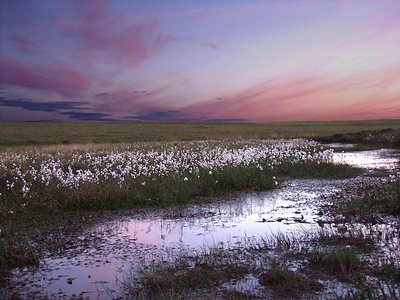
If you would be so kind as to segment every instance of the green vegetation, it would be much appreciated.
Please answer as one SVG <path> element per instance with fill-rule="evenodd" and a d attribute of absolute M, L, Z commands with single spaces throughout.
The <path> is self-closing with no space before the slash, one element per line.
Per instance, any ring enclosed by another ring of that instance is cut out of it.
<path fill-rule="evenodd" d="M 370 237 L 366 236 L 362 231 L 351 230 L 344 233 L 339 233 L 331 229 L 332 230 L 319 230 L 316 235 L 315 239 L 319 242 L 318 243 L 324 246 L 332 246 L 351 247 L 358 252 L 370 252 L 376 249 L 374 240 Z"/>
<path fill-rule="evenodd" d="M 207 201 L 211 197 L 225 194 L 232 191 L 251 190 L 266 190 L 274 188 L 278 182 L 287 177 L 298 178 L 345 178 L 358 173 L 358 169 L 354 169 L 348 166 L 327 164 L 319 164 L 315 162 L 305 162 L 292 166 L 293 170 L 289 172 L 286 166 L 278 167 L 273 170 L 261 170 L 255 166 L 243 167 L 228 167 L 210 174 L 204 170 L 196 175 L 189 174 L 183 175 L 160 176 L 152 177 L 151 180 L 145 179 L 126 182 L 122 188 L 118 184 L 117 180 L 110 179 L 101 184 L 93 183 L 82 184 L 77 190 L 66 187 L 59 187 L 55 184 L 47 186 L 44 190 L 41 186 L 31 188 L 33 196 L 28 199 L 23 198 L 17 193 L 11 193 L 6 190 L 1 191 L 2 195 L 0 199 L 0 214 L 5 214 L 11 210 L 15 213 L 20 213 L 28 209 L 40 209 L 44 210 L 57 208 L 66 209 L 113 209 L 147 207 L 161 207 L 181 205 L 193 202 L 197 202 L 202 199 Z"/>
<path fill-rule="evenodd" d="M 200 169 L 196 172 L 182 171 L 160 175 L 143 175 L 121 182 L 111 177 L 100 184 L 93 182 L 84 182 L 74 189 L 59 185 L 57 180 L 46 185 L 32 184 L 28 197 L 21 194 L 23 186 L 16 183 L 14 192 L 6 188 L 7 180 L 15 176 L 4 172 L 0 176 L 0 285 L 10 267 L 38 264 L 42 251 L 60 252 L 76 243 L 76 232 L 82 229 L 83 224 L 90 224 L 103 209 L 177 206 L 195 202 L 207 202 L 215 196 L 241 190 L 264 190 L 274 188 L 287 178 L 347 178 L 361 174 L 361 170 L 342 165 L 334 165 L 325 161 L 282 161 L 279 165 L 272 164 L 277 158 L 239 166 L 226 165 L 220 168 Z M 362 265 L 362 255 L 376 250 L 377 244 L 374 237 L 350 230 L 340 233 L 335 229 L 296 237 L 283 234 L 277 234 L 244 246 L 240 254 L 230 252 L 226 249 L 190 257 L 182 257 L 172 263 L 163 263 L 150 270 L 143 270 L 139 282 L 132 280 L 125 283 L 127 289 L 133 297 L 155 299 L 206 298 L 237 299 L 256 298 L 257 294 L 233 288 L 234 283 L 251 275 L 259 279 L 259 283 L 267 290 L 266 294 L 296 298 L 308 293 L 319 293 L 323 288 L 322 284 L 314 280 L 320 273 L 336 280 L 362 278 L 366 274 L 390 282 L 384 291 L 375 285 L 358 287 L 348 297 L 356 299 L 373 299 L 377 295 L 399 295 L 393 292 L 399 277 L 399 267 L 389 264 L 373 269 Z M 79 160 L 76 165 L 68 163 L 75 153 L 81 154 L 113 151 L 122 145 L 107 144 L 65 145 L 69 143 L 102 143 L 156 140 L 215 139 L 229 139 L 332 135 L 338 131 L 353 132 L 363 128 L 373 130 L 391 127 L 397 130 L 380 130 L 378 134 L 397 134 L 400 127 L 400 120 L 389 121 L 264 124 L 206 123 L 197 124 L 169 123 L 85 123 L 63 124 L 58 123 L 0 124 L 0 148 L 3 153 L 28 153 L 34 149 L 23 145 L 62 145 L 40 147 L 38 152 L 64 153 L 66 164 L 60 164 L 60 170 L 73 172 L 85 167 Z M 344 216 L 347 221 L 356 219 L 368 222 L 375 221 L 375 214 L 399 216 L 400 212 L 400 181 L 398 175 L 389 177 L 379 177 L 359 182 L 338 195 L 327 209 L 332 216 Z M 293 272 L 286 264 L 274 263 L 265 253 L 278 250 L 281 259 L 299 259 L 302 267 Z M 32 167 L 31 161 L 25 160 L 17 169 L 23 172 Z M 140 144 L 147 152 L 154 144 Z M 369 144 L 378 145 L 381 140 L 373 138 Z M 396 147 L 396 142 L 384 145 Z M 149 164 L 157 165 L 155 161 L 150 159 Z M 165 142 L 158 144 L 161 148 L 165 146 Z M 27 175 L 24 180 L 33 179 Z M 220 154 L 209 160 L 214 161 Z M 345 138 L 357 136 L 349 134 Z"/>
<path fill-rule="evenodd" d="M 337 272 L 346 275 L 353 272 L 360 268 L 360 263 L 357 257 L 356 253 L 353 249 L 345 248 L 339 248 L 328 251 L 318 250 L 309 254 L 309 261 L 310 265 L 328 273 L 333 273 Z"/>
<path fill-rule="evenodd" d="M 285 138 L 302 137 L 313 138 L 331 136 L 340 132 L 341 134 L 387 129 L 387 128 L 400 129 L 400 120 L 376 120 L 373 121 L 312 122 L 261 123 L 194 123 L 172 122 L 99 122 L 65 123 L 50 122 L 42 123 L 37 122 L 25 123 L 0 123 L 0 149 L 13 146 L 65 144 L 112 143 L 128 143 L 142 141 L 205 140 L 217 140 L 232 139 L 236 140 L 249 139 Z"/>
<path fill-rule="evenodd" d="M 154 299 L 186 298 L 184 295 L 195 295 L 202 292 L 202 290 L 214 291 L 221 284 L 240 279 L 250 272 L 249 266 L 240 263 L 232 253 L 225 252 L 215 248 L 202 255 L 179 257 L 174 263 L 168 263 L 164 262 L 154 266 L 151 270 L 144 270 L 141 272 L 139 282 L 135 282 L 132 278 L 125 283 L 125 288 L 131 295 L 139 298 Z"/>
<path fill-rule="evenodd" d="M 389 285 L 379 282 L 374 285 L 367 285 L 364 283 L 359 283 L 355 290 L 349 292 L 345 298 L 339 298 L 337 299 L 367 300 L 376 300 L 380 299 L 385 300 L 399 299 L 399 286 L 395 286 Z"/>
<path fill-rule="evenodd" d="M 255 290 L 253 295 L 249 291 L 236 289 L 234 284 L 248 276 L 256 277 L 264 296 L 266 290 L 268 295 L 283 298 L 299 298 L 305 294 L 320 292 L 323 288 L 321 283 L 291 270 L 272 259 L 265 257 L 253 256 L 254 252 L 244 251 L 244 255 L 238 251 L 231 251 L 218 247 L 193 256 L 179 256 L 174 262 L 168 263 L 164 262 L 156 264 L 149 270 L 143 270 L 138 276 L 127 279 L 124 283 L 125 288 L 132 297 L 150 299 L 210 299 L 214 298 L 221 299 L 252 299 L 260 297 Z"/>
<path fill-rule="evenodd" d="M 375 269 L 374 268 L 373 274 L 383 280 L 395 282 L 399 283 L 400 281 L 400 267 L 395 265 L 392 261 L 392 263 L 386 263 Z"/>
<path fill-rule="evenodd" d="M 392 175 L 388 178 L 381 178 L 367 179 L 356 186 L 352 186 L 335 197 L 332 202 L 332 205 L 329 209 L 330 213 L 334 215 L 343 215 L 348 220 L 356 220 L 364 222 L 375 222 L 378 214 L 400 216 L 400 180 L 399 175 Z"/>
<path fill-rule="evenodd" d="M 42 250 L 60 251 L 63 247 L 50 239 L 41 239 L 48 234 L 67 230 L 71 231 L 75 224 L 79 224 L 81 215 L 85 216 L 90 213 L 81 210 L 95 211 L 106 209 L 173 206 L 202 201 L 208 201 L 215 196 L 239 190 L 261 190 L 272 189 L 288 176 L 306 177 L 309 172 L 313 178 L 326 176 L 345 177 L 354 174 L 352 168 L 323 162 L 329 159 L 329 151 L 325 152 L 318 144 L 304 140 L 264 143 L 253 141 L 229 143 L 173 144 L 170 153 L 164 143 L 155 146 L 162 148 L 151 148 L 149 144 L 140 144 L 138 149 L 118 151 L 118 147 L 106 147 L 106 151 L 97 149 L 93 152 L 80 152 L 80 148 L 59 152 L 23 152 L 13 151 L 2 157 L 2 165 L 3 175 L 0 179 L 0 217 L 1 269 L 6 269 L 16 265 L 16 261 L 31 263 L 29 259 L 22 259 L 20 253 L 34 253 L 34 257 L 40 256 Z M 118 171 L 123 175 L 99 180 L 84 181 L 92 174 L 113 174 Z M 134 176 L 130 177 L 122 173 L 129 167 Z M 28 193 L 23 193 L 23 186 L 28 183 Z M 45 176 L 48 180 L 36 180 Z M 89 163 L 100 161 L 95 166 Z M 290 171 L 291 166 L 299 171 Z M 139 158 L 141 163 L 133 165 Z M 16 183 L 10 189 L 11 181 Z M 135 172 L 141 168 L 142 173 Z M 91 172 L 86 176 L 86 170 Z M 299 154 L 298 149 L 304 150 Z"/>
<path fill-rule="evenodd" d="M 68 211 L 48 208 L 50 209 L 29 209 L 17 212 L 2 212 L 0 216 L 0 283 L 2 275 L 6 275 L 7 270 L 14 267 L 27 266 L 34 266 L 39 263 L 39 259 L 44 252 L 61 253 L 66 249 L 73 247 L 78 244 L 76 238 L 83 226 L 88 226 L 101 215 L 101 212 L 97 213 L 90 211 Z"/>
<path fill-rule="evenodd" d="M 272 262 L 271 267 L 265 271 L 259 276 L 259 280 L 260 284 L 271 288 L 275 292 L 276 296 L 283 298 L 300 298 L 303 294 L 322 290 L 323 286 L 318 281 L 312 280 L 302 275 L 292 271 L 276 262 Z"/>
<path fill-rule="evenodd" d="M 331 136 L 321 137 L 315 139 L 323 143 L 352 143 L 364 146 L 370 148 L 400 148 L 400 128 L 384 128 L 386 129 L 374 130 L 368 130 L 364 129 L 359 132 L 355 132 L 335 134 Z"/>
<path fill-rule="evenodd" d="M 359 175 L 363 172 L 361 169 L 353 167 L 343 164 L 336 164 L 321 162 L 323 163 L 305 163 L 301 164 L 297 167 L 287 165 L 283 165 L 279 170 L 277 175 L 281 176 L 285 176 L 290 178 L 313 179 L 344 179 L 354 177 Z"/>

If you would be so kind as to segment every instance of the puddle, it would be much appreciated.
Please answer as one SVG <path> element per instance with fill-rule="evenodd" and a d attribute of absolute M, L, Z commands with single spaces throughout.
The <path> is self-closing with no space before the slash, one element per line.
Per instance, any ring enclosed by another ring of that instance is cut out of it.
<path fill-rule="evenodd" d="M 329 144 L 324 144 L 326 147 L 331 148 L 344 148 L 349 149 L 353 148 L 358 144 L 344 143 L 327 143 Z"/>
<path fill-rule="evenodd" d="M 317 228 L 320 219 L 319 204 L 340 190 L 349 180 L 290 180 L 277 190 L 236 194 L 221 202 L 206 205 L 190 206 L 183 209 L 161 209 L 151 210 L 140 217 L 116 216 L 84 231 L 76 240 L 76 247 L 66 251 L 63 257 L 47 257 L 42 260 L 39 267 L 32 271 L 26 268 L 13 271 L 12 285 L 23 297 L 48 296 L 55 299 L 70 298 L 110 299 L 121 295 L 121 283 L 128 273 L 156 261 L 169 261 L 178 253 L 199 250 L 221 244 L 230 247 L 241 244 L 244 238 L 268 236 L 279 232 L 286 233 Z M 380 150 L 342 153 L 335 155 L 335 161 L 348 163 L 357 167 L 392 170 L 399 169 L 400 152 L 386 149 Z"/>
<path fill-rule="evenodd" d="M 334 162 L 339 163 L 346 163 L 353 166 L 368 169 L 391 170 L 400 170 L 400 151 L 392 149 L 381 149 L 379 150 L 362 151 L 356 152 L 351 152 L 335 153 L 333 158 Z"/>

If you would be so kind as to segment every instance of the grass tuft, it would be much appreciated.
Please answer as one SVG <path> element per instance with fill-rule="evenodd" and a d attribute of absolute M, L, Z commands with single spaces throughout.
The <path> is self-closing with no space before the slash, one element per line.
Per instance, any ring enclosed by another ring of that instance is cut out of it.
<path fill-rule="evenodd" d="M 175 262 L 160 264 L 154 267 L 150 271 L 146 270 L 141 272 L 138 284 L 136 285 L 131 281 L 126 282 L 125 286 L 129 294 L 136 297 L 153 298 L 165 297 L 165 295 L 169 295 L 193 293 L 200 292 L 204 290 L 213 290 L 223 283 L 229 282 L 243 278 L 250 272 L 249 266 L 240 263 L 226 256 L 226 253 L 217 251 L 212 251 L 207 254 L 191 257 L 179 257 Z"/>
<path fill-rule="evenodd" d="M 364 222 L 374 222 L 377 214 L 400 216 L 400 179 L 399 174 L 396 175 L 392 175 L 388 178 L 371 178 L 356 186 L 352 185 L 347 192 L 346 190 L 338 195 L 333 200 L 333 205 L 331 208 L 331 212 L 337 215 L 339 214 L 345 216 L 348 220 L 355 219 Z"/>
<path fill-rule="evenodd" d="M 397 283 L 397 286 L 389 285 L 379 282 L 376 284 L 368 284 L 364 283 L 358 284 L 357 288 L 350 291 L 344 299 L 349 300 L 381 300 L 385 300 L 400 299 L 400 287 Z"/>
<path fill-rule="evenodd" d="M 338 248 L 327 252 L 319 250 L 309 253 L 309 264 L 313 267 L 315 267 L 322 271 L 329 273 L 340 273 L 346 275 L 360 269 L 360 263 L 357 256 L 356 252 L 352 249 L 344 248 Z"/>
<path fill-rule="evenodd" d="M 259 277 L 259 282 L 263 285 L 269 287 L 280 297 L 284 298 L 291 297 L 299 298 L 305 293 L 309 293 L 318 291 L 322 290 L 322 284 L 317 281 L 308 278 L 304 276 L 294 272 L 285 267 L 280 266 L 278 263 L 274 262 L 268 270 L 262 273 Z"/>
<path fill-rule="evenodd" d="M 362 231 L 358 231 L 350 230 L 345 233 L 341 234 L 335 231 L 331 230 L 324 230 L 320 229 L 316 234 L 316 239 L 321 245 L 332 246 L 343 246 L 341 247 L 349 246 L 354 248 L 358 251 L 365 252 L 372 252 L 375 248 L 375 244 L 372 238 L 365 235 Z"/>

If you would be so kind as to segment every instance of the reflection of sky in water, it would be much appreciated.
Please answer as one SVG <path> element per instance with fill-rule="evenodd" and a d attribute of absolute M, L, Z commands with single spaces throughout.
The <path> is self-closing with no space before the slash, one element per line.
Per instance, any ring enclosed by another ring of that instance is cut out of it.
<path fill-rule="evenodd" d="M 245 193 L 236 195 L 224 202 L 194 206 L 182 211 L 182 217 L 161 217 L 157 214 L 142 219 L 121 217 L 113 221 L 106 221 L 95 227 L 90 229 L 79 238 L 95 237 L 96 242 L 88 241 L 89 247 L 77 252 L 66 253 L 63 258 L 54 259 L 50 258 L 42 260 L 38 273 L 16 272 L 16 279 L 26 283 L 32 280 L 24 289 L 31 291 L 39 291 L 56 295 L 60 292 L 65 295 L 79 294 L 85 291 L 85 295 L 95 299 L 109 299 L 118 295 L 118 285 L 117 280 L 121 281 L 128 271 L 148 264 L 152 261 L 172 259 L 175 254 L 183 249 L 202 249 L 206 246 L 211 247 L 220 243 L 233 247 L 244 238 L 263 237 L 279 232 L 293 232 L 317 226 L 318 203 L 339 190 L 345 181 L 319 180 L 290 180 L 282 188 L 271 191 Z M 391 150 L 379 150 L 334 154 L 334 161 L 345 162 L 359 167 L 370 168 L 392 169 L 398 166 L 399 153 Z M 68 278 L 73 278 L 72 284 L 67 283 Z"/>
<path fill-rule="evenodd" d="M 399 164 L 400 152 L 395 150 L 387 149 L 383 149 L 379 150 L 354 152 L 335 153 L 333 158 L 334 162 L 339 163 L 346 163 L 353 166 L 358 167 L 370 169 L 397 169 L 400 167 Z"/>
<path fill-rule="evenodd" d="M 137 243 L 160 245 L 178 245 L 192 247 L 210 246 L 220 242 L 234 242 L 234 240 L 254 236 L 264 236 L 272 233 L 293 231 L 299 227 L 299 220 L 303 218 L 304 222 L 311 223 L 315 215 L 315 209 L 310 202 L 315 200 L 318 195 L 329 195 L 338 189 L 328 181 L 322 187 L 318 187 L 319 182 L 310 180 L 296 180 L 288 183 L 284 189 L 268 192 L 245 194 L 236 199 L 223 203 L 211 205 L 200 208 L 203 212 L 201 217 L 171 219 L 139 220 L 133 219 L 121 222 L 118 226 L 118 234 L 134 237 Z M 302 222 L 302 226 L 311 226 Z M 262 222 L 263 218 L 267 222 Z M 283 219 L 278 222 L 277 219 Z"/>

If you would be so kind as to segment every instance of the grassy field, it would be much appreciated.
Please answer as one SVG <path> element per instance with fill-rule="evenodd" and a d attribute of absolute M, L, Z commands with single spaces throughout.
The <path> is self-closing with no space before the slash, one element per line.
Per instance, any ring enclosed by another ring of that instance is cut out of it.
<path fill-rule="evenodd" d="M 166 122 L 98 122 L 76 123 L 38 123 L 34 122 L 6 123 L 0 123 L 0 148 L 12 146 L 90 143 L 125 143 L 141 141 L 169 141 L 173 140 L 248 139 L 287 138 L 300 137 L 315 138 L 364 131 L 380 130 L 389 128 L 400 129 L 400 119 L 394 120 L 354 121 L 330 122 L 297 122 L 275 123 L 200 123 Z"/>

